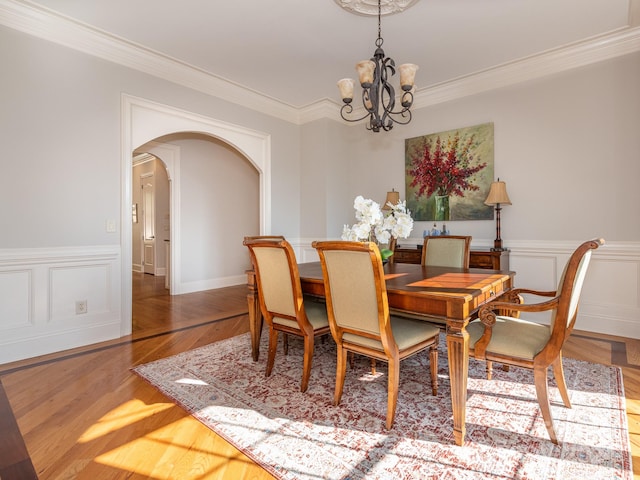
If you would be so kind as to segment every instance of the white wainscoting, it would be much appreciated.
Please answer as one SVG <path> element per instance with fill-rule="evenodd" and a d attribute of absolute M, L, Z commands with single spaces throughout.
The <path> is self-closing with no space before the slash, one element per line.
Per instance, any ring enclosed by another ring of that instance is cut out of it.
<path fill-rule="evenodd" d="M 98 246 L 92 247 L 37 249 L 0 249 L 0 364 L 116 338 L 121 335 L 120 246 Z M 86 313 L 76 313 L 76 301 L 86 301 Z"/>
<path fill-rule="evenodd" d="M 640 339 L 640 242 L 608 242 L 594 252 L 582 293 L 575 329 Z M 510 269 L 516 272 L 515 286 L 540 290 L 555 290 L 561 274 L 568 259 L 580 242 L 507 241 L 510 252 Z M 312 247 L 310 238 L 292 241 L 299 263 L 318 261 L 317 252 Z M 421 244 L 421 238 L 402 240 L 403 245 Z M 493 242 L 488 240 L 476 242 L 471 246 L 486 247 L 491 246 Z M 547 318 L 534 317 L 542 323 L 548 322 Z"/>
<path fill-rule="evenodd" d="M 0 249 L 0 364 L 121 337 L 121 255 L 119 246 L 87 247 L 47 249 Z M 576 329 L 640 339 L 640 242 L 626 243 L 609 242 L 594 253 L 582 295 Z M 508 242 L 511 269 L 516 272 L 516 286 L 545 290 L 553 290 L 568 258 L 578 242 Z M 317 252 L 311 246 L 312 239 L 290 239 L 300 262 L 318 261 Z M 190 285 L 189 291 L 246 283 L 246 276 L 239 275 L 204 284 Z M 75 307 L 78 300 L 87 300 L 87 313 L 76 314 Z M 402 243 L 420 243 L 420 239 L 410 239 Z M 489 246 L 491 242 L 478 242 L 475 246 Z"/>

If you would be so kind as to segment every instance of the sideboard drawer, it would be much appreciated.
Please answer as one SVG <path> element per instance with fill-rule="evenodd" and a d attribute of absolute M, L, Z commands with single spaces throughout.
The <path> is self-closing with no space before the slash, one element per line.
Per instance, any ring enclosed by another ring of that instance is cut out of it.
<path fill-rule="evenodd" d="M 499 269 L 499 257 L 494 256 L 487 253 L 477 253 L 470 258 L 470 268 Z"/>
<path fill-rule="evenodd" d="M 481 268 L 495 270 L 509 270 L 509 251 L 507 250 L 502 251 L 480 250 L 474 250 L 472 249 L 470 253 L 470 268 Z"/>
<path fill-rule="evenodd" d="M 394 262 L 400 263 L 421 264 L 421 251 L 417 248 L 401 248 L 396 248 L 393 256 L 394 258 Z"/>
<path fill-rule="evenodd" d="M 470 268 L 479 268 L 495 270 L 509 270 L 509 250 L 499 251 L 492 251 L 489 249 L 474 249 L 472 248 L 470 252 Z M 395 249 L 393 261 L 397 263 L 404 263 L 421 264 L 421 249 L 406 247 L 399 247 Z"/>

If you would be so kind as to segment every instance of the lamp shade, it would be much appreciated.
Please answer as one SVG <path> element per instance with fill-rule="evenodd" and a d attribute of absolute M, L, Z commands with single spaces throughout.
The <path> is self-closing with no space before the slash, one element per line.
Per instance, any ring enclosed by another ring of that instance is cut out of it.
<path fill-rule="evenodd" d="M 369 87 L 373 82 L 376 65 L 373 61 L 369 60 L 365 60 L 356 64 L 356 69 L 358 73 L 360 82 L 363 87 Z"/>
<path fill-rule="evenodd" d="M 510 205 L 512 204 L 507 193 L 506 188 L 506 182 L 498 180 L 494 182 L 491 185 L 489 194 L 485 201 L 485 205 L 490 205 L 505 204 Z"/>
<path fill-rule="evenodd" d="M 382 208 L 384 210 L 389 210 L 390 208 L 387 203 L 392 203 L 390 204 L 395 205 L 400 202 L 400 197 L 399 192 L 397 192 L 393 188 L 391 192 L 387 192 L 386 197 L 384 204 Z"/>
<path fill-rule="evenodd" d="M 344 101 L 349 100 L 349 101 L 353 99 L 354 85 L 354 80 L 350 78 L 345 78 L 338 81 L 337 84 L 340 91 L 341 97 Z"/>
<path fill-rule="evenodd" d="M 400 77 L 400 81 L 401 87 L 409 87 L 407 88 L 403 90 L 410 90 L 414 85 L 416 72 L 419 67 L 414 64 L 403 64 L 399 66 Z"/>

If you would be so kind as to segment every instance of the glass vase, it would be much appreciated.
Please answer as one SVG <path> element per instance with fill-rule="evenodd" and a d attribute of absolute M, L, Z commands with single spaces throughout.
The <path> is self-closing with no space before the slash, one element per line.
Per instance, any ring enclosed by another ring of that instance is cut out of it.
<path fill-rule="evenodd" d="M 439 221 L 447 221 L 450 219 L 449 196 L 447 195 L 435 195 L 435 209 L 434 220 Z"/>

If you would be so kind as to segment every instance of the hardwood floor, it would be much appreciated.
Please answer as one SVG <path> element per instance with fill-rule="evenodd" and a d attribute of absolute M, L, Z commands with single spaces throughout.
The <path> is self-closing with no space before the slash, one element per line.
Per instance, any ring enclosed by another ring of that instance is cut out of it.
<path fill-rule="evenodd" d="M 134 273 L 133 335 L 116 340 L 0 366 L 0 476 L 1 480 L 132 479 L 269 479 L 273 477 L 221 438 L 187 414 L 130 371 L 132 366 L 158 359 L 248 331 L 246 287 L 242 286 L 170 297 L 164 289 L 164 278 Z M 640 341 L 617 337 L 574 332 L 565 349 L 565 356 L 596 362 L 621 366 L 623 372 L 635 479 L 640 480 Z"/>

